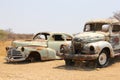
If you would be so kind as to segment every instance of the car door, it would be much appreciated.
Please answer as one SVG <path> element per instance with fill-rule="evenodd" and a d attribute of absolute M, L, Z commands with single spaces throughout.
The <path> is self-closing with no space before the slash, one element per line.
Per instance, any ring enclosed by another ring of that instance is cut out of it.
<path fill-rule="evenodd" d="M 48 47 L 54 49 L 56 51 L 60 51 L 60 46 L 65 43 L 66 40 L 65 39 L 63 34 L 54 34 L 50 37 L 52 38 L 48 41 Z"/>

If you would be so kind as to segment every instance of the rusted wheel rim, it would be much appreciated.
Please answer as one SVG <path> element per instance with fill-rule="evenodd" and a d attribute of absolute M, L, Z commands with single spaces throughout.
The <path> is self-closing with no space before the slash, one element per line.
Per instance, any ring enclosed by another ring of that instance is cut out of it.
<path fill-rule="evenodd" d="M 106 63 L 107 59 L 107 57 L 105 53 L 101 53 L 99 57 L 99 61 L 100 65 L 104 65 Z"/>

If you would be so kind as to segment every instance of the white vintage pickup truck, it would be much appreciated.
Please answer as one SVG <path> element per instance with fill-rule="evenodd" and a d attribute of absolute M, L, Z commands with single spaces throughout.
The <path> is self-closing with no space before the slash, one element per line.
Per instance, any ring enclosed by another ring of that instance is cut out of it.
<path fill-rule="evenodd" d="M 57 53 L 60 57 L 64 58 L 66 65 L 75 65 L 73 64 L 77 61 L 88 61 L 88 62 L 93 60 L 94 61 L 96 62 L 98 67 L 104 67 L 108 65 L 110 58 L 114 58 L 115 56 L 119 56 L 120 54 L 120 22 L 118 20 L 114 19 L 101 19 L 97 20 L 93 20 L 86 22 L 85 26 L 84 27 L 84 32 L 82 32 L 78 34 L 75 35 L 72 41 L 71 47 L 70 45 L 69 47 L 65 45 L 61 47 L 61 53 L 64 53 L 62 54 Z"/>

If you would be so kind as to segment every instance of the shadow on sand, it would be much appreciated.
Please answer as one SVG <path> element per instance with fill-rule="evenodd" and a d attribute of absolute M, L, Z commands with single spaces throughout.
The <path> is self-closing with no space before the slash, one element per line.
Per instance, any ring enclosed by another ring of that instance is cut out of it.
<path fill-rule="evenodd" d="M 89 63 L 85 62 L 87 63 L 78 63 L 73 66 L 69 66 L 63 65 L 55 67 L 53 68 L 56 69 L 60 69 L 71 70 L 75 70 L 80 71 L 78 70 L 83 71 L 92 71 L 96 70 L 99 71 L 101 69 L 110 67 L 115 64 L 120 63 L 120 57 L 116 57 L 112 59 L 111 58 L 109 63 L 108 66 L 101 68 L 103 67 L 99 68 L 98 68 L 96 64 L 93 62 L 92 64 L 91 62 Z"/>
<path fill-rule="evenodd" d="M 24 61 L 14 62 L 4 62 L 4 64 L 9 64 L 14 65 L 21 64 L 22 65 L 34 63 L 39 63 L 48 62 L 49 61 L 49 62 L 54 60 L 49 60 L 41 61 L 40 60 L 31 62 L 32 61 L 26 61 L 28 60 Z"/>
<path fill-rule="evenodd" d="M 74 70 L 87 71 L 91 71 L 96 70 L 95 64 L 91 63 L 84 62 L 80 63 L 82 62 L 78 62 L 73 66 L 69 66 L 63 65 L 55 67 L 53 68 L 56 69 L 61 69 L 70 70 Z"/>

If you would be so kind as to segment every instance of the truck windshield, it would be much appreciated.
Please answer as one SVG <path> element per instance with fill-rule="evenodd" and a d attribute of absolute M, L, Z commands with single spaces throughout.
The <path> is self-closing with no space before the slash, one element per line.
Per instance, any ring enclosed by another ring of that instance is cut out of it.
<path fill-rule="evenodd" d="M 84 30 L 85 32 L 92 31 L 103 31 L 103 29 L 105 29 L 109 28 L 106 26 L 109 26 L 109 24 L 103 23 L 88 23 L 90 24 L 86 24 Z M 104 28 L 104 27 L 105 27 L 106 28 Z"/>

